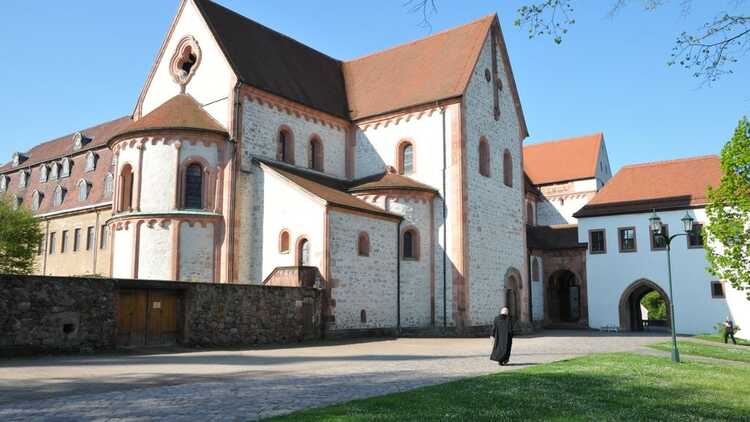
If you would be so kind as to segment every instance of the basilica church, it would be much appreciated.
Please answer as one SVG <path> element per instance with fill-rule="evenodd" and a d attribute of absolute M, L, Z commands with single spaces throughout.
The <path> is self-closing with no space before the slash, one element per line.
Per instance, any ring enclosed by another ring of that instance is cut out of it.
<path fill-rule="evenodd" d="M 84 275 L 131 279 L 318 287 L 326 292 L 324 315 L 327 330 L 448 329 L 464 334 L 489 325 L 502 306 L 509 306 L 521 330 L 543 325 L 589 326 L 587 274 L 588 239 L 580 240 L 575 214 L 596 196 L 612 176 L 602 133 L 524 147 L 528 133 L 503 34 L 495 14 L 428 37 L 351 60 L 333 58 L 208 0 L 182 0 L 131 114 L 36 146 L 0 168 L 0 191 L 11 195 L 17 205 L 28 207 L 41 219 L 46 238 L 38 249 L 37 272 L 46 275 Z"/>

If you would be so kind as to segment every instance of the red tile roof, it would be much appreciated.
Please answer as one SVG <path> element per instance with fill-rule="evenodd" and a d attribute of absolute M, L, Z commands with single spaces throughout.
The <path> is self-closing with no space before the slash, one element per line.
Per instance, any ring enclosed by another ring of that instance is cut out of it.
<path fill-rule="evenodd" d="M 347 190 L 350 192 L 362 192 L 378 190 L 400 190 L 411 191 L 438 192 L 433 187 L 419 182 L 406 176 L 389 172 L 385 172 L 380 174 L 355 181 L 353 186 Z"/>
<path fill-rule="evenodd" d="M 168 129 L 191 130 L 214 132 L 228 135 L 227 130 L 207 112 L 203 108 L 193 97 L 187 94 L 179 94 L 164 103 L 140 119 L 133 122 L 112 138 L 118 138 L 126 135 L 156 130 Z"/>
<path fill-rule="evenodd" d="M 597 173 L 597 166 L 603 138 L 602 132 L 595 134 L 534 144 L 524 146 L 523 150 L 524 168 L 532 182 L 536 185 L 541 185 L 585 179 L 595 178 Z"/>
<path fill-rule="evenodd" d="M 707 204 L 707 190 L 709 186 L 718 186 L 722 175 L 719 156 L 714 155 L 705 156 L 625 166 L 620 170 L 588 204 L 577 213 L 576 217 L 642 212 L 646 212 L 652 209 L 663 210 L 701 206 Z"/>
<path fill-rule="evenodd" d="M 344 62 L 343 66 L 347 94 L 352 118 L 356 119 L 388 112 L 433 101 L 462 96 L 475 65 L 485 39 L 495 18 L 494 14 L 425 38 L 352 60 Z"/>

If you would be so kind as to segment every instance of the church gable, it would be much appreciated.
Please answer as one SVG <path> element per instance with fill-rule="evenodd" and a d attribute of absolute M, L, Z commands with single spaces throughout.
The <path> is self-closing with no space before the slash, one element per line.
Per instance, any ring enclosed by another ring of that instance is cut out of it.
<path fill-rule="evenodd" d="M 196 0 L 183 0 L 174 19 L 139 98 L 134 115 L 136 120 L 146 115 L 170 99 L 182 93 L 188 93 L 201 104 L 209 104 L 204 108 L 211 116 L 226 127 L 230 127 L 232 105 L 229 99 L 236 84 L 237 78 L 208 24 L 196 4 Z"/>

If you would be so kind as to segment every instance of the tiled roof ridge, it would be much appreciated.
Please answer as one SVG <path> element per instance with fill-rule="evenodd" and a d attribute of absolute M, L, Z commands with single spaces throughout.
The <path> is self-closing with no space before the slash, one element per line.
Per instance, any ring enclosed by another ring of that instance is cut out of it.
<path fill-rule="evenodd" d="M 720 157 L 716 154 L 708 154 L 706 155 L 680 158 L 674 159 L 664 160 L 642 163 L 631 164 L 622 166 L 621 170 L 627 169 L 649 167 L 653 167 L 672 164 L 682 163 L 691 161 L 695 161 L 711 159 L 719 159 Z"/>
<path fill-rule="evenodd" d="M 194 0 L 203 15 L 205 14 L 201 7 L 201 2 L 208 2 L 218 7 L 223 9 L 233 15 L 257 25 L 273 33 L 289 40 L 317 54 L 340 63 L 342 63 L 342 61 L 324 53 L 310 46 L 283 33 L 273 29 L 255 20 L 249 18 L 212 0 Z"/>
<path fill-rule="evenodd" d="M 582 135 L 572 136 L 560 139 L 548 140 L 537 142 L 532 144 L 524 145 L 524 149 L 550 145 L 555 144 L 577 141 L 589 138 L 597 137 L 599 142 L 605 134 L 601 131 L 593 133 L 587 134 Z"/>
<path fill-rule="evenodd" d="M 392 46 L 384 49 L 369 53 L 350 59 L 341 61 L 344 63 L 351 63 L 394 50 L 409 46 L 449 33 L 469 26 L 477 24 L 485 20 L 492 19 L 496 16 L 496 13 L 492 13 L 482 17 L 454 27 L 447 28 L 441 31 L 413 40 Z"/>

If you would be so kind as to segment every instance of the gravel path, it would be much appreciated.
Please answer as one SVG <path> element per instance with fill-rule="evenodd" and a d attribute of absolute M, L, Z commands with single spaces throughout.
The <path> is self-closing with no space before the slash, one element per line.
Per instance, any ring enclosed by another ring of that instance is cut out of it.
<path fill-rule="evenodd" d="M 111 355 L 0 360 L 0 421 L 19 421 L 168 420 L 172 421 L 253 420 L 304 409 L 407 390 L 467 377 L 514 369 L 594 353 L 642 350 L 644 345 L 666 339 L 659 336 L 567 331 L 545 331 L 543 335 L 515 339 L 510 365 L 502 368 L 488 360 L 489 339 L 406 339 L 343 343 L 325 343 L 301 347 L 273 348 L 136 355 Z"/>

